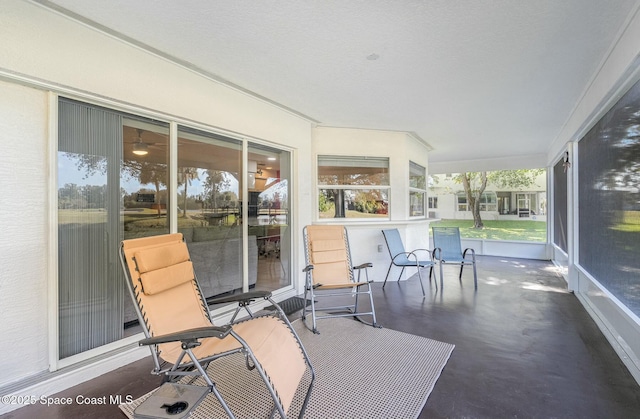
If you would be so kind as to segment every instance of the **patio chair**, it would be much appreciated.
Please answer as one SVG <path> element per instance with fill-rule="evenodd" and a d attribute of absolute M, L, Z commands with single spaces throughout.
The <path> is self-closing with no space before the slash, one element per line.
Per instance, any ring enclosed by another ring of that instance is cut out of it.
<path fill-rule="evenodd" d="M 433 255 L 429 249 L 415 249 L 410 252 L 406 251 L 399 233 L 398 229 L 383 229 L 382 231 L 391 259 L 389 266 L 383 285 L 384 288 L 388 279 L 392 266 L 402 267 L 398 280 L 398 283 L 406 267 L 416 267 L 418 274 L 423 296 L 426 295 L 423 284 L 421 270 L 423 268 L 430 268 L 429 273 L 429 280 L 431 284 L 431 278 L 433 275 L 435 280 Z"/>
<path fill-rule="evenodd" d="M 263 381 L 274 403 L 272 415 L 277 411 L 284 419 L 305 372 L 309 367 L 311 379 L 300 414 L 301 418 L 307 406 L 315 375 L 307 354 L 303 346 L 284 313 L 272 299 L 270 293 L 258 291 L 216 299 L 213 303 L 237 301 L 238 305 L 232 321 L 242 308 L 249 313 L 248 320 L 241 319 L 231 324 L 216 326 L 212 322 L 206 301 L 197 282 L 187 246 L 182 235 L 178 233 L 122 241 L 120 256 L 130 293 L 146 338 L 138 342 L 142 346 L 149 346 L 154 362 L 153 374 L 164 375 L 169 381 L 176 381 L 186 376 L 202 377 L 229 417 L 235 417 L 206 371 L 211 361 L 231 354 L 240 353 L 246 358 L 236 367 L 255 369 Z M 248 309 L 249 303 L 261 299 L 268 300 L 277 310 L 257 317 Z"/>
<path fill-rule="evenodd" d="M 367 270 L 372 264 L 366 263 L 355 266 L 352 265 L 348 238 L 346 229 L 342 226 L 315 225 L 305 227 L 303 231 L 306 261 L 307 265 L 303 270 L 306 274 L 304 298 L 306 302 L 309 297 L 312 320 L 311 330 L 315 333 L 319 333 L 317 326 L 317 319 L 337 317 L 353 317 L 360 321 L 378 328 L 372 292 Z M 362 311 L 357 298 L 362 294 L 368 295 L 370 310 Z M 321 299 L 327 301 L 332 299 L 344 305 L 318 307 L 316 303 Z M 308 327 L 306 320 L 307 307 L 306 303 L 301 317 Z M 361 319 L 362 316 L 371 316 L 372 322 L 366 322 Z M 345 299 L 354 299 L 353 304 L 345 304 Z M 360 278 L 363 271 L 365 278 Z"/>
<path fill-rule="evenodd" d="M 477 277 L 475 251 L 471 248 L 467 248 L 462 252 L 460 233 L 458 227 L 436 227 L 432 227 L 434 246 L 434 258 L 438 263 L 440 267 L 440 271 L 441 289 L 443 286 L 443 265 L 448 264 L 460 265 L 459 281 L 461 281 L 464 266 L 468 265 L 472 265 L 474 278 L 474 287 L 477 291 Z M 467 255 L 471 256 L 468 259 Z"/>

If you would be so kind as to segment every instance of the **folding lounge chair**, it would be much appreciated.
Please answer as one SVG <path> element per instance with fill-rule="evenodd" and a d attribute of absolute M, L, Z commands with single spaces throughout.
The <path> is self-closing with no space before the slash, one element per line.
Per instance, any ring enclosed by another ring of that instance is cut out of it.
<path fill-rule="evenodd" d="M 418 272 L 419 279 L 422 290 L 423 296 L 425 295 L 421 272 L 421 268 L 430 268 L 429 275 L 429 280 L 431 283 L 431 276 L 435 277 L 434 268 L 435 264 L 432 257 L 432 252 L 428 249 L 415 249 L 410 252 L 405 251 L 398 229 L 384 229 L 382 232 L 390 254 L 391 260 L 383 286 L 384 289 L 392 267 L 397 266 L 402 268 L 398 280 L 399 281 L 406 267 L 416 267 Z"/>
<path fill-rule="evenodd" d="M 336 317 L 353 317 L 362 322 L 378 328 L 371 288 L 367 270 L 373 264 L 367 263 L 356 266 L 352 265 L 347 233 L 346 229 L 342 226 L 336 226 L 316 225 L 303 228 L 306 261 L 307 265 L 303 270 L 306 274 L 306 279 L 304 296 L 305 302 L 309 297 L 311 304 L 312 326 L 311 330 L 315 333 L 319 333 L 317 326 L 317 319 Z M 316 303 L 318 299 L 335 298 L 355 298 L 353 304 L 342 305 L 329 307 L 317 307 Z M 360 311 L 358 301 L 359 294 L 369 294 L 370 311 Z M 372 322 L 364 322 L 360 316 L 372 316 Z M 306 325 L 307 304 L 303 310 L 302 318 Z M 362 270 L 365 274 L 365 279 L 361 280 Z M 354 270 L 358 273 L 355 279 Z M 324 314 L 317 314 L 320 310 Z"/>
<path fill-rule="evenodd" d="M 440 268 L 441 289 L 443 286 L 443 265 L 448 264 L 460 265 L 459 279 L 461 282 L 464 265 L 473 265 L 474 284 L 474 288 L 477 289 L 477 277 L 475 251 L 471 248 L 466 248 L 463 252 L 461 246 L 460 232 L 458 227 L 432 227 L 434 244 L 434 257 L 439 264 Z M 470 258 L 466 257 L 469 253 Z"/>
<path fill-rule="evenodd" d="M 221 357 L 236 353 L 242 353 L 246 359 L 237 368 L 255 368 L 264 382 L 274 402 L 272 417 L 276 410 L 284 419 L 307 367 L 312 375 L 300 415 L 304 414 L 314 381 L 314 372 L 306 352 L 287 318 L 268 292 L 254 292 L 218 299 L 215 303 L 237 301 L 238 305 L 234 319 L 241 308 L 247 308 L 251 301 L 263 298 L 269 301 L 277 310 L 267 315 L 255 316 L 248 309 L 249 319 L 222 326 L 213 326 L 207 305 L 197 281 L 187 247 L 180 233 L 127 240 L 122 243 L 120 255 L 128 286 L 142 327 L 146 336 L 139 344 L 149 346 L 155 365 L 153 373 L 175 381 L 185 376 L 202 376 L 230 418 L 235 416 L 205 370 L 210 362 Z"/>

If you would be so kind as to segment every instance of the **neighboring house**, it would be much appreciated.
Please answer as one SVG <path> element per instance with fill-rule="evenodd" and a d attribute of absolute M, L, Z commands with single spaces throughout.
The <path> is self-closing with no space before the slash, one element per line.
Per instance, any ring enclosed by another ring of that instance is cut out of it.
<path fill-rule="evenodd" d="M 489 182 L 481 197 L 480 209 L 483 220 L 523 220 L 546 221 L 547 211 L 547 188 L 546 173 L 539 175 L 533 185 L 520 188 L 506 188 Z M 434 175 L 429 187 L 428 212 L 430 218 L 449 219 L 474 219 L 462 184 L 458 183 L 454 180 L 457 174 L 448 174 Z"/>

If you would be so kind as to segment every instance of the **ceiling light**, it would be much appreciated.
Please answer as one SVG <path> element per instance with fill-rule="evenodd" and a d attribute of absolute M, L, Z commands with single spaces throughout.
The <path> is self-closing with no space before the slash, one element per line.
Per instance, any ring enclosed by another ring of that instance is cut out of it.
<path fill-rule="evenodd" d="M 143 156 L 148 154 L 148 146 L 146 143 L 142 142 L 141 136 L 143 132 L 143 130 L 141 129 L 137 129 L 137 141 L 133 143 L 133 154 L 140 156 Z"/>
<path fill-rule="evenodd" d="M 139 141 L 133 144 L 133 154 L 141 156 L 147 155 L 148 153 L 148 145 L 140 141 Z"/>
<path fill-rule="evenodd" d="M 268 157 L 267 160 L 271 161 L 275 161 L 276 159 L 276 157 Z"/>
<path fill-rule="evenodd" d="M 381 57 L 378 54 L 374 53 L 367 55 L 366 58 L 367 60 L 374 61 L 379 59 Z"/>

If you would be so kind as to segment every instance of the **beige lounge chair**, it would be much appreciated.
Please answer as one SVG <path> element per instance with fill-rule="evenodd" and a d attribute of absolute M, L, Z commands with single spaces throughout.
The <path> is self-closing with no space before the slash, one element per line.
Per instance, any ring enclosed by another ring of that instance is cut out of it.
<path fill-rule="evenodd" d="M 372 264 L 366 263 L 355 266 L 352 265 L 347 232 L 343 226 L 311 225 L 303 228 L 306 261 L 307 265 L 303 270 L 306 274 L 304 300 L 310 299 L 312 322 L 311 330 L 318 334 L 317 319 L 336 317 L 354 317 L 362 322 L 361 316 L 371 316 L 372 322 L 363 322 L 379 328 L 376 319 L 373 297 L 367 270 Z M 341 306 L 319 307 L 315 306 L 318 299 L 331 298 L 342 302 Z M 366 311 L 359 311 L 358 297 L 362 294 L 367 294 L 369 298 L 370 309 Z M 302 317 L 306 324 L 307 303 L 305 304 Z M 353 304 L 345 304 L 345 300 L 354 299 Z M 364 280 L 361 276 L 363 270 L 365 274 Z M 357 277 L 353 274 L 357 270 Z"/>
<path fill-rule="evenodd" d="M 263 380 L 274 402 L 273 414 L 276 410 L 284 419 L 307 367 L 311 373 L 311 379 L 299 417 L 303 416 L 313 386 L 314 372 L 305 350 L 287 318 L 268 292 L 253 292 L 224 298 L 217 301 L 238 301 L 238 309 L 246 307 L 251 301 L 261 298 L 268 300 L 277 310 L 272 314 L 255 316 L 249 311 L 249 319 L 226 325 L 214 326 L 205 300 L 197 282 L 187 247 L 181 234 L 169 234 L 123 241 L 121 248 L 121 259 L 130 292 L 135 304 L 140 322 L 146 336 L 139 344 L 149 346 L 155 363 L 154 374 L 163 375 L 174 381 L 185 376 L 202 376 L 211 390 L 216 396 L 229 417 L 236 417 L 206 372 L 207 367 L 211 361 L 224 356 L 240 352 L 245 356 L 245 362 L 239 363 L 238 368 L 256 369 Z"/>

